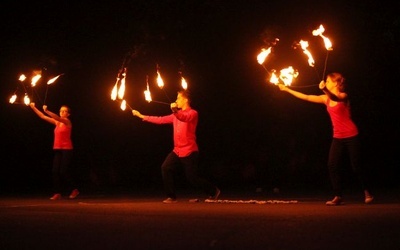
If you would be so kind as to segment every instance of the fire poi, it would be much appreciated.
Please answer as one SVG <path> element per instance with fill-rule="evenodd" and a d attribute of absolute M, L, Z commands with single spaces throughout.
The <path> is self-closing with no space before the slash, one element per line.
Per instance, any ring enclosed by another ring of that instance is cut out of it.
<path fill-rule="evenodd" d="M 126 87 L 127 67 L 125 64 L 118 74 L 116 82 L 111 92 L 111 99 L 114 101 L 118 100 L 121 102 L 120 109 L 125 110 L 128 106 L 132 112 L 133 109 L 127 102 L 124 98 L 125 91 Z M 149 76 L 146 74 L 146 88 L 144 91 L 144 95 L 145 101 L 150 102 L 158 103 L 166 105 L 170 105 L 171 101 L 164 89 L 165 84 L 160 72 L 160 67 L 157 63 L 156 72 L 157 76 L 155 80 L 159 89 L 163 90 L 165 95 L 169 102 L 157 101 L 152 99 L 149 80 Z M 180 71 L 181 86 L 184 90 L 188 88 L 188 84 L 186 80 L 182 75 L 182 72 Z"/>
<path fill-rule="evenodd" d="M 283 84 L 287 86 L 291 86 L 292 82 L 299 74 L 298 70 L 294 69 L 292 66 L 279 70 L 279 74 L 277 73 L 278 71 L 274 69 L 269 70 L 265 67 L 264 63 L 268 56 L 268 55 L 272 53 L 272 46 L 267 48 L 262 48 L 260 53 L 257 56 L 257 60 L 259 64 L 263 66 L 263 68 L 267 71 L 269 75 L 267 80 L 271 83 L 275 84 L 275 85 L 279 84 Z M 324 69 L 323 76 L 322 74 L 322 79 L 324 79 L 326 70 L 328 55 L 328 51 L 333 50 L 331 41 L 327 37 L 322 34 L 325 30 L 322 24 L 321 24 L 318 29 L 312 31 L 312 36 L 319 36 L 323 39 L 327 53 L 325 60 Z M 308 41 L 300 40 L 298 44 L 300 45 L 304 53 L 307 57 L 309 66 L 315 68 L 315 62 L 313 57 L 311 53 L 308 49 L 309 45 Z M 280 40 L 276 38 L 274 44 Z"/>
<path fill-rule="evenodd" d="M 43 79 L 41 70 L 34 70 L 32 74 L 31 81 L 29 85 L 25 84 L 25 83 L 28 78 L 25 74 L 21 74 L 18 79 L 19 83 L 19 84 L 13 94 L 9 99 L 9 103 L 14 104 L 20 104 L 22 103 L 27 106 L 31 103 L 33 99 L 35 94 L 40 103 L 42 103 L 42 101 L 36 90 L 36 86 L 39 85 L 41 79 Z M 45 104 L 47 98 L 48 92 L 48 86 L 56 81 L 62 74 L 60 74 L 48 80 L 47 83 L 46 91 L 44 95 L 44 99 L 43 104 Z M 19 86 L 22 86 L 23 90 L 23 95 L 22 97 L 18 97 L 19 93 Z M 28 94 L 28 89 L 30 88 L 31 90 L 31 95 Z M 22 99 L 22 101 L 18 103 L 18 98 Z"/>

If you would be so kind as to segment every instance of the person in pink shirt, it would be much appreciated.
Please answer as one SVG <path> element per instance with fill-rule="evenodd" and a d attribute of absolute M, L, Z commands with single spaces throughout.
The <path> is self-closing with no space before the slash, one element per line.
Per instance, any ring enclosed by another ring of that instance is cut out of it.
<path fill-rule="evenodd" d="M 70 168 L 73 152 L 73 144 L 71 138 L 72 124 L 69 118 L 70 114 L 70 108 L 65 105 L 61 106 L 58 117 L 58 115 L 48 110 L 46 105 L 43 105 L 43 109 L 46 115 L 36 108 L 33 102 L 29 105 L 35 113 L 42 119 L 54 125 L 55 125 L 54 134 L 54 141 L 53 145 L 54 155 L 52 172 L 54 188 L 54 195 L 49 199 L 54 200 L 59 200 L 67 187 L 73 189 L 69 196 L 70 200 L 75 198 L 80 194 L 70 172 Z"/>
<path fill-rule="evenodd" d="M 183 166 L 187 180 L 194 186 L 203 190 L 209 197 L 207 200 L 217 200 L 220 193 L 220 190 L 215 185 L 198 175 L 199 159 L 199 150 L 196 139 L 196 130 L 198 122 L 198 112 L 191 107 L 190 102 L 190 96 L 188 91 L 184 90 L 178 92 L 176 101 L 170 104 L 172 112 L 171 114 L 164 116 L 150 116 L 141 114 L 138 110 L 132 110 L 132 115 L 140 118 L 144 121 L 156 124 L 173 124 L 173 138 L 174 146 L 172 151 L 168 154 L 161 167 L 162 177 L 167 198 L 162 202 L 167 203 L 176 203 L 177 199 L 174 181 L 174 174 L 179 165 Z"/>
<path fill-rule="evenodd" d="M 326 76 L 326 81 L 320 81 L 319 88 L 323 91 L 323 95 L 307 95 L 291 89 L 283 84 L 279 84 L 280 90 L 288 93 L 302 100 L 325 105 L 331 120 L 333 129 L 333 137 L 329 151 L 328 162 L 328 167 L 331 183 L 333 188 L 334 196 L 332 200 L 325 202 L 329 206 L 334 206 L 343 204 L 342 193 L 342 178 L 341 174 L 342 168 L 340 164 L 345 154 L 348 154 L 351 164 L 352 169 L 358 178 L 364 191 L 364 202 L 367 204 L 372 203 L 374 198 L 369 189 L 369 182 L 367 176 L 360 163 L 360 145 L 358 128 L 351 118 L 350 106 L 347 93 L 345 91 L 345 78 L 339 73 L 331 73 Z"/>

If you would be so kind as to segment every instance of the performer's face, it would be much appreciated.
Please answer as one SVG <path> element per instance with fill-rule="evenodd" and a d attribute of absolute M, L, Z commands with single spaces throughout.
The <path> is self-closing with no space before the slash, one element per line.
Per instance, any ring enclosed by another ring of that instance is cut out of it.
<path fill-rule="evenodd" d="M 177 97 L 176 101 L 178 109 L 179 108 L 181 108 L 186 104 L 187 100 L 187 99 L 180 94 L 178 94 Z"/>

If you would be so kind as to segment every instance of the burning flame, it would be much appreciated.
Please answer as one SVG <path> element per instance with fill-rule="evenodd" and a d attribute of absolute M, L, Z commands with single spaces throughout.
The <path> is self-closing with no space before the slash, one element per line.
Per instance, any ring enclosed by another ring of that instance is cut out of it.
<path fill-rule="evenodd" d="M 328 51 L 333 50 L 331 41 L 326 37 L 322 34 L 325 30 L 322 24 L 321 24 L 318 29 L 312 31 L 312 34 L 315 36 L 319 36 L 324 39 L 323 40 L 325 45 L 325 47 Z"/>
<path fill-rule="evenodd" d="M 124 97 L 125 90 L 126 86 L 125 88 L 126 84 L 125 86 L 126 73 L 121 74 L 123 75 L 123 77 L 120 82 L 120 85 L 118 91 L 118 98 L 122 100 Z"/>
<path fill-rule="evenodd" d="M 271 74 L 270 80 L 269 81 L 274 84 L 277 85 L 279 82 L 279 77 L 274 73 L 277 71 L 273 70 Z"/>
<path fill-rule="evenodd" d="M 162 79 L 160 74 L 158 70 L 157 71 L 157 82 L 158 86 L 162 89 L 164 86 L 164 84 L 163 79 Z"/>
<path fill-rule="evenodd" d="M 11 104 L 15 102 L 17 97 L 16 93 L 15 95 L 14 93 L 10 99 L 9 98 L 9 103 L 11 103 Z"/>
<path fill-rule="evenodd" d="M 28 106 L 30 104 L 30 100 L 29 96 L 25 93 L 24 100 L 24 104 Z"/>
<path fill-rule="evenodd" d="M 144 92 L 145 98 L 146 101 L 150 103 L 152 100 L 151 94 L 149 90 L 145 90 Z"/>
<path fill-rule="evenodd" d="M 23 74 L 21 74 L 19 78 L 19 82 L 20 80 L 21 82 L 25 80 L 26 78 L 27 77 Z"/>
<path fill-rule="evenodd" d="M 299 74 L 297 70 L 294 70 L 292 66 L 288 66 L 290 67 L 281 70 L 279 78 L 283 81 L 286 86 L 290 86 L 294 78 L 297 78 L 298 74 Z"/>
<path fill-rule="evenodd" d="M 124 100 L 123 99 L 120 106 L 121 110 L 126 110 L 126 101 Z"/>
<path fill-rule="evenodd" d="M 290 86 L 292 82 L 299 74 L 297 70 L 294 70 L 292 66 L 287 67 L 289 68 L 285 68 L 281 70 L 280 71 L 279 77 L 274 73 L 276 72 L 274 69 L 271 75 L 270 82 L 276 85 L 280 82 L 278 81 L 281 80 L 284 84 L 286 86 Z"/>
<path fill-rule="evenodd" d="M 182 88 L 186 90 L 188 86 L 187 82 L 184 77 L 181 77 L 181 84 Z"/>
<path fill-rule="evenodd" d="M 39 74 L 35 75 L 33 78 L 32 76 L 31 86 L 34 87 L 36 86 L 36 84 L 39 80 L 41 78 L 41 74 Z"/>
<path fill-rule="evenodd" d="M 308 56 L 308 62 L 311 67 L 314 67 L 315 63 L 315 62 L 311 54 L 307 49 L 307 48 L 309 45 L 307 41 L 300 40 L 302 41 L 299 42 L 301 47 L 302 48 L 304 53 Z"/>
<path fill-rule="evenodd" d="M 152 101 L 150 89 L 149 91 L 148 75 L 146 79 L 147 85 L 147 90 L 144 91 L 145 99 L 146 101 L 150 103 Z"/>
<path fill-rule="evenodd" d="M 263 64 L 267 57 L 271 52 L 271 47 L 270 47 L 267 49 L 262 48 L 260 53 L 258 54 L 257 59 L 258 63 L 261 65 Z"/>
<path fill-rule="evenodd" d="M 47 85 L 49 85 L 55 82 L 62 74 L 61 74 L 57 76 L 52 78 L 53 79 L 51 79 L 47 81 Z"/>
<path fill-rule="evenodd" d="M 111 98 L 114 102 L 115 101 L 117 96 L 118 82 L 119 81 L 118 79 L 112 90 L 111 94 Z"/>

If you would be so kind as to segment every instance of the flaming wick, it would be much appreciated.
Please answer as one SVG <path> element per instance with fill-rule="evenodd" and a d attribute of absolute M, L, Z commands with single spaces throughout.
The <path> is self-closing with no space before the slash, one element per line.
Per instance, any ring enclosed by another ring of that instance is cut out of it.
<path fill-rule="evenodd" d="M 169 102 L 171 102 L 171 101 L 164 88 L 164 83 L 160 73 L 160 68 L 158 64 L 156 65 L 157 75 L 157 83 L 160 89 L 162 89 Z"/>
<path fill-rule="evenodd" d="M 125 99 L 121 100 L 120 101 L 120 108 L 123 110 L 127 109 L 126 108 L 127 105 L 128 107 L 131 111 L 133 110 L 131 106 L 127 103 Z"/>
<path fill-rule="evenodd" d="M 43 103 L 45 106 L 47 97 L 49 85 L 55 82 L 60 76 L 64 75 L 64 73 L 63 73 L 57 76 L 52 78 L 53 79 L 48 80 L 46 86 L 46 90 L 44 99 Z"/>
<path fill-rule="evenodd" d="M 329 51 L 333 50 L 332 44 L 330 40 L 322 34 L 325 30 L 325 29 L 322 24 L 318 27 L 318 29 L 312 31 L 312 34 L 315 36 L 319 36 L 323 39 L 325 46 L 325 47 L 327 51 L 325 62 L 323 75 L 322 76 L 322 81 L 325 77 L 325 74 L 326 70 L 327 62 Z"/>

